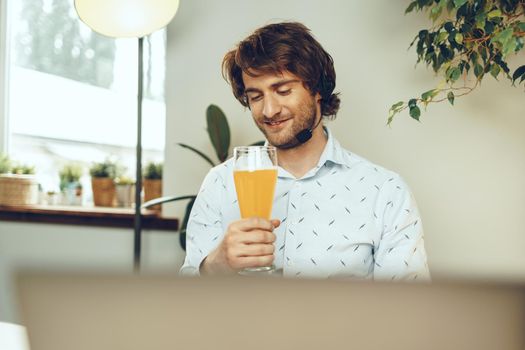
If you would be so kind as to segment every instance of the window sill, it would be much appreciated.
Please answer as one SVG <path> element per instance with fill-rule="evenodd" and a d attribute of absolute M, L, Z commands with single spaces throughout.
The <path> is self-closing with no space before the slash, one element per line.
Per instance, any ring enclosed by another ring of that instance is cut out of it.
<path fill-rule="evenodd" d="M 130 208 L 93 207 L 67 206 L 33 205 L 35 206 L 0 206 L 0 221 L 9 221 L 31 223 L 43 223 L 73 225 L 84 226 L 109 227 L 130 228 L 134 228 L 134 209 Z M 175 233 L 179 227 L 179 222 L 177 218 L 162 217 L 156 211 L 148 210 L 142 210 L 142 228 L 148 230 L 161 230 L 170 231 Z"/>

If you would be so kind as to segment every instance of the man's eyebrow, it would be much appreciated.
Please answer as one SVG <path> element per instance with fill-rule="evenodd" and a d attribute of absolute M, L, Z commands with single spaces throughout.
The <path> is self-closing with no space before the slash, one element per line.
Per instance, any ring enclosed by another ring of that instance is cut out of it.
<path fill-rule="evenodd" d="M 287 79 L 289 80 L 285 80 L 277 82 L 271 85 L 272 88 L 277 88 L 284 85 L 291 83 L 300 82 L 300 80 L 298 79 Z"/>
<path fill-rule="evenodd" d="M 253 92 L 251 93 L 260 93 L 261 91 L 260 89 L 252 88 L 246 88 L 244 91 L 245 94 Z"/>
<path fill-rule="evenodd" d="M 301 80 L 297 79 L 286 79 L 288 80 L 279 81 L 271 85 L 272 88 L 275 89 L 280 87 L 281 86 L 292 83 L 301 82 Z M 245 94 L 252 93 L 260 93 L 261 91 L 260 89 L 254 88 L 246 88 L 244 91 Z"/>

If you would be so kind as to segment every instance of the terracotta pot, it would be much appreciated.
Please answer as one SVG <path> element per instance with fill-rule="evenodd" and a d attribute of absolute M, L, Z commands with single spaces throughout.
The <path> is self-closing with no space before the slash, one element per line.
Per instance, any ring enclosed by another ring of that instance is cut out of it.
<path fill-rule="evenodd" d="M 115 206 L 116 196 L 116 192 L 115 187 L 114 180 L 110 178 L 92 178 L 91 181 L 92 182 L 93 198 L 95 206 L 100 206 L 111 207 Z"/>
<path fill-rule="evenodd" d="M 162 195 L 162 180 L 160 179 L 154 179 L 156 180 L 148 179 L 144 179 L 143 183 L 144 185 L 144 202 L 161 197 Z M 156 205 L 148 209 L 154 210 L 161 211 L 161 205 Z"/>

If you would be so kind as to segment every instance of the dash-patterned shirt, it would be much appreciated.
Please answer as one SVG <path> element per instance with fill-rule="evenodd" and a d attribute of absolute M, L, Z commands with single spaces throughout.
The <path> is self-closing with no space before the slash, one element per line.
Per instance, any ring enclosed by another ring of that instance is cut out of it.
<path fill-rule="evenodd" d="M 274 231 L 277 237 L 275 244 L 275 267 L 282 270 L 284 277 L 299 277 L 316 278 L 341 277 L 389 280 L 427 280 L 429 276 L 421 219 L 414 199 L 404 181 L 396 174 L 343 149 L 325 127 L 328 138 L 325 148 L 316 167 L 298 179 L 279 166 L 272 216 L 281 220 L 281 225 Z M 229 224 L 241 218 L 233 178 L 233 158 L 209 171 L 202 185 L 191 213 L 187 229 L 187 256 L 180 272 L 185 275 L 199 275 L 199 267 L 204 258 L 219 245 Z"/>

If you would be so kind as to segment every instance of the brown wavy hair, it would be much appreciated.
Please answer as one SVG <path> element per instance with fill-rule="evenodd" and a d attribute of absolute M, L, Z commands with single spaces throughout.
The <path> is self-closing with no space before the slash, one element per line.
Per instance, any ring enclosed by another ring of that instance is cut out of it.
<path fill-rule="evenodd" d="M 244 107 L 249 107 L 242 76 L 243 72 L 251 76 L 268 73 L 280 73 L 287 70 L 300 78 L 305 86 L 314 96 L 318 92 L 321 97 L 321 115 L 334 119 L 340 105 L 339 93 L 334 93 L 336 76 L 332 58 L 312 35 L 309 29 L 301 23 L 293 22 L 280 23 L 267 25 L 258 29 L 225 55 L 222 64 L 222 75 L 231 84 L 234 96 Z"/>

